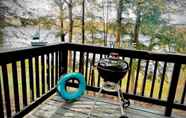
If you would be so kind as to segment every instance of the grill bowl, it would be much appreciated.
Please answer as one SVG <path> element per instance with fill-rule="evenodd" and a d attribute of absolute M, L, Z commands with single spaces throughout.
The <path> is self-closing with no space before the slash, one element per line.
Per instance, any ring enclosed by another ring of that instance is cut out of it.
<path fill-rule="evenodd" d="M 128 69 L 128 63 L 125 61 L 120 59 L 104 58 L 103 60 L 102 58 L 98 64 L 97 68 L 100 75 L 104 80 L 104 81 L 108 81 L 112 82 L 117 83 L 125 76 L 128 71 L 129 67 Z"/>

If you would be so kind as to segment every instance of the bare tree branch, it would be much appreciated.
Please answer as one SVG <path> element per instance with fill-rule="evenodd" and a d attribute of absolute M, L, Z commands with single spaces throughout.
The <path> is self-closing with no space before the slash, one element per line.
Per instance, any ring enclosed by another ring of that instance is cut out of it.
<path fill-rule="evenodd" d="M 65 0 L 64 1 L 67 5 L 71 5 L 71 3 L 69 1 Z"/>

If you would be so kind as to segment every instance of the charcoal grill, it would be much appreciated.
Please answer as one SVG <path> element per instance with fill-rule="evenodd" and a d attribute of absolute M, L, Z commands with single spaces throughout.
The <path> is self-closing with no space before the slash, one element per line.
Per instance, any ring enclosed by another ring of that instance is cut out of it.
<path fill-rule="evenodd" d="M 124 113 L 124 105 L 125 107 L 127 103 L 129 106 L 129 101 L 125 99 L 124 98 L 121 93 L 120 84 L 119 84 L 120 82 L 124 77 L 128 71 L 129 70 L 128 63 L 125 61 L 118 58 L 112 57 L 108 57 L 110 58 L 104 58 L 100 60 L 97 66 L 97 69 L 101 77 L 103 78 L 104 82 L 98 93 L 98 94 L 95 98 L 94 103 L 91 110 L 90 110 L 89 114 L 89 118 L 90 118 L 92 113 L 95 108 L 96 100 L 97 102 L 97 96 L 98 98 L 102 90 L 111 91 L 117 91 L 120 104 L 121 112 L 121 117 L 119 118 L 127 118 L 126 114 L 125 116 Z"/>
<path fill-rule="evenodd" d="M 128 70 L 128 65 L 126 61 L 119 59 L 107 58 L 103 58 L 103 60 L 102 58 L 98 64 L 97 68 L 100 75 L 104 80 L 105 82 L 110 81 L 108 82 L 118 83 L 126 74 Z"/>

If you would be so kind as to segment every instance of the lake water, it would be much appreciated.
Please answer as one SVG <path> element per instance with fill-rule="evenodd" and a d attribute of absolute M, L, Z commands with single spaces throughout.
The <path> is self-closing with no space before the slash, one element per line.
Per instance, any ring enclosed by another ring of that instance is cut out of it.
<path fill-rule="evenodd" d="M 11 27 L 6 27 L 4 30 L 3 28 L 4 36 L 3 44 L 0 45 L 0 50 L 2 49 L 13 48 L 26 47 L 31 46 L 31 44 L 32 38 L 35 33 L 39 31 L 38 27 L 29 26 L 25 27 L 17 27 L 19 28 Z M 58 37 L 56 37 L 56 35 L 58 31 L 56 28 L 47 29 L 41 28 L 40 31 L 40 37 L 41 41 L 47 42 L 50 43 L 58 43 L 60 42 L 60 38 Z M 148 46 L 150 43 L 150 38 L 149 36 L 145 36 L 140 34 L 139 38 L 141 43 Z M 122 42 L 126 43 L 125 42 L 130 39 L 130 36 L 128 35 L 123 35 L 121 38 Z M 72 42 L 81 42 L 81 38 L 80 34 L 78 34 L 74 41 Z M 152 62 L 150 62 L 149 67 L 149 71 L 153 71 L 154 69 L 154 63 Z M 113 41 L 114 41 L 114 36 L 109 34 L 108 37 L 108 42 Z M 164 49 L 160 49 L 155 51 L 159 52 L 166 52 L 166 50 Z M 146 63 L 144 61 L 141 65 L 143 71 L 143 67 L 144 69 Z M 163 64 L 165 63 L 158 63 L 160 64 L 160 68 L 158 69 L 162 70 L 163 68 Z M 170 69 L 169 71 L 168 69 L 168 73 L 172 71 L 172 65 L 168 65 Z M 103 34 L 95 34 L 95 37 L 96 35 L 99 39 L 102 35 Z M 65 39 L 68 43 L 68 33 L 65 38 Z M 75 60 L 78 60 L 80 55 L 78 52 L 76 55 L 78 59 Z M 96 62 L 98 62 L 100 58 L 101 57 L 96 57 Z M 90 59 L 91 59 L 93 55 L 90 55 Z M 92 38 L 88 36 L 87 38 Z M 76 63 L 78 64 L 79 62 L 77 61 Z M 157 74 L 159 74 L 158 71 Z"/>
<path fill-rule="evenodd" d="M 2 49 L 3 48 L 13 48 L 24 47 L 31 46 L 31 42 L 34 34 L 39 31 L 39 29 L 38 27 L 28 26 L 26 27 L 21 27 L 17 28 L 13 27 L 7 27 L 3 29 L 4 35 L 3 39 L 3 43 L 0 45 Z M 57 30 L 55 28 L 49 29 L 51 30 L 47 29 L 42 29 L 44 28 L 40 29 L 40 37 L 41 41 L 42 41 L 50 43 L 56 43 L 60 42 L 60 40 L 57 36 L 56 38 Z"/>

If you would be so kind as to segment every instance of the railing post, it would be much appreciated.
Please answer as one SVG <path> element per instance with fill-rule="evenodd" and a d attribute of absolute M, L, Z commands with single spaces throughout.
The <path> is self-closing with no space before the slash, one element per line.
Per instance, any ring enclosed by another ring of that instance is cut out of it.
<path fill-rule="evenodd" d="M 0 82 L 0 117 L 3 118 L 4 118 L 4 112 L 3 99 L 2 91 L 1 84 L 1 80 Z M 0 78 L 1 79 L 1 76 Z"/>
<path fill-rule="evenodd" d="M 177 86 L 180 73 L 181 65 L 180 63 L 175 63 L 174 66 L 172 77 L 171 83 L 169 91 L 168 100 L 167 98 L 167 103 L 165 111 L 165 116 L 171 116 L 173 105 L 175 97 L 176 91 Z"/>
<path fill-rule="evenodd" d="M 83 75 L 84 71 L 84 52 L 80 52 L 80 58 L 79 63 L 80 61 L 79 66 L 79 73 L 80 71 Z"/>
<path fill-rule="evenodd" d="M 67 73 L 68 59 L 68 51 L 65 45 L 64 47 L 60 52 L 60 75 L 65 74 L 63 73 Z"/>

